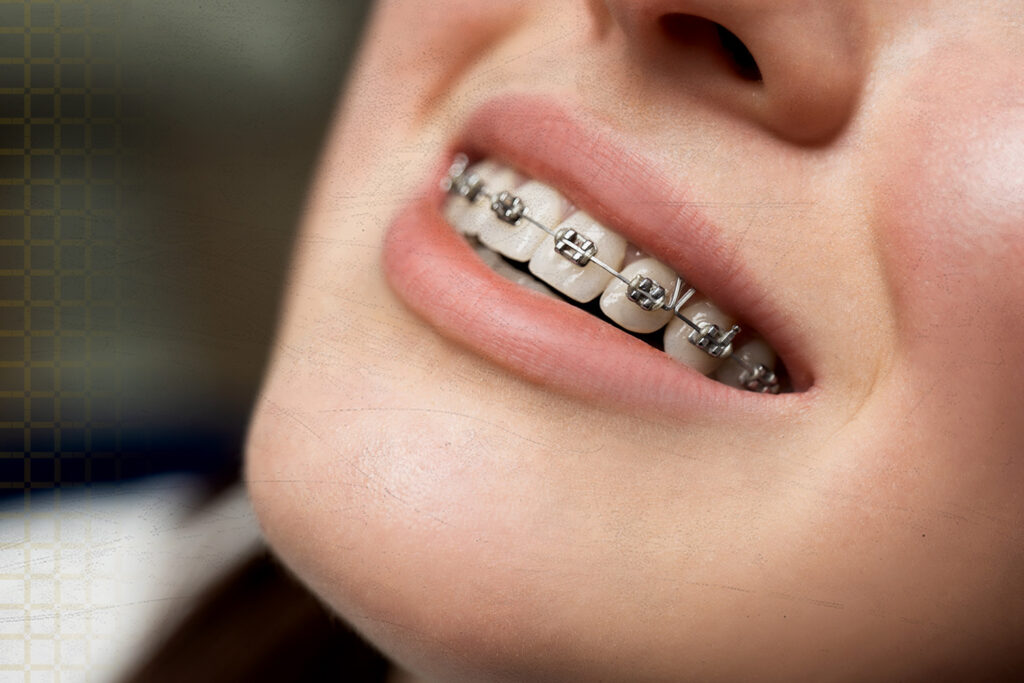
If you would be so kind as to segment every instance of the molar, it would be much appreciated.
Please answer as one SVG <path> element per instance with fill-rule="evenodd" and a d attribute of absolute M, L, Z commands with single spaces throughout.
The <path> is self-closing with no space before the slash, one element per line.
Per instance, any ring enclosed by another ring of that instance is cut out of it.
<path fill-rule="evenodd" d="M 733 353 L 733 357 L 753 367 L 759 364 L 764 366 L 770 370 L 774 370 L 776 362 L 776 354 L 764 340 L 759 338 L 749 340 L 736 348 Z M 736 362 L 726 362 L 719 367 L 715 376 L 720 381 L 728 385 L 739 388 L 744 388 L 740 381 L 740 376 L 744 369 Z"/>

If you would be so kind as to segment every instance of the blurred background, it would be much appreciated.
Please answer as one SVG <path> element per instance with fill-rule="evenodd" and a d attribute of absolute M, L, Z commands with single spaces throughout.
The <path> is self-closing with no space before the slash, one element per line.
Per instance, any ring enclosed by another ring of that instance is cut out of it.
<path fill-rule="evenodd" d="M 295 223 L 368 6 L 359 0 L 0 0 L 0 493 L 9 499 L 35 491 L 141 478 L 168 472 L 198 472 L 226 480 L 237 474 L 247 416 L 267 357 Z"/>
<path fill-rule="evenodd" d="M 368 8 L 359 0 L 0 0 L 0 681 L 269 680 L 323 680 L 323 671 L 383 670 L 384 662 L 364 646 L 338 647 L 353 637 L 268 556 L 243 490 L 221 486 L 238 477 L 247 418 L 267 358 L 297 219 Z"/>

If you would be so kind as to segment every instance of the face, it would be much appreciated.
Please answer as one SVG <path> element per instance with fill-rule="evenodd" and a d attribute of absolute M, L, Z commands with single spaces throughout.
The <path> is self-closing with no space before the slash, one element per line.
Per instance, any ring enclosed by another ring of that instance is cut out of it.
<path fill-rule="evenodd" d="M 495 3 L 405 0 L 379 4 L 318 172 L 297 246 L 275 352 L 249 434 L 246 477 L 266 535 L 288 565 L 329 604 L 403 667 L 436 680 L 854 679 L 1009 673 L 1024 631 L 1024 315 L 1024 43 L 1017 3 L 996 1 L 627 0 Z M 672 304 L 676 273 L 699 292 L 680 310 L 642 310 L 612 273 L 568 262 L 538 225 L 502 223 L 486 205 L 508 189 L 555 235 L 564 223 L 594 242 L 613 270 L 660 279 Z M 690 342 L 691 322 L 740 323 L 731 359 L 715 359 Z M 462 151 L 486 187 L 474 203 L 438 189 L 452 158 Z M 739 372 L 769 363 L 775 352 L 778 395 L 736 388 Z M 591 304 L 575 303 L 572 280 L 595 291 Z M 544 252 L 532 276 L 510 264 Z"/>

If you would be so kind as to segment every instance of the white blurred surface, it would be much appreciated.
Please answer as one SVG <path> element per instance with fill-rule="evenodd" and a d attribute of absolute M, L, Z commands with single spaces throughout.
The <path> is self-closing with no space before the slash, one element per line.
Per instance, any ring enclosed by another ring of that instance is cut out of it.
<path fill-rule="evenodd" d="M 192 478 L 176 476 L 126 484 L 78 489 L 71 492 L 33 493 L 29 502 L 7 503 L 0 511 L 0 683 L 47 681 L 68 683 L 112 681 L 131 667 L 151 643 L 171 630 L 210 581 L 260 547 L 260 533 L 247 499 L 240 488 L 200 509 L 198 482 Z"/>

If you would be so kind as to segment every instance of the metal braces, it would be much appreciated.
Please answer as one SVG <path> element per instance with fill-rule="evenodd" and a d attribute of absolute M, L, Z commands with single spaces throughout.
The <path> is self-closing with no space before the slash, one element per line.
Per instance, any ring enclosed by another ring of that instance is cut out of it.
<path fill-rule="evenodd" d="M 741 385 L 748 390 L 761 393 L 767 393 L 778 394 L 780 388 L 779 381 L 774 372 L 762 364 L 756 364 L 752 366 L 742 361 L 734 355 L 733 360 L 739 364 L 743 369 L 739 376 L 739 381 Z"/>
<path fill-rule="evenodd" d="M 654 280 L 639 273 L 628 283 L 626 295 L 628 299 L 647 312 L 662 308 L 665 300 L 666 289 Z"/>
<path fill-rule="evenodd" d="M 752 365 L 733 355 L 732 342 L 742 329 L 735 324 L 727 331 L 712 323 L 694 321 L 681 314 L 681 310 L 697 291 L 692 287 L 687 287 L 683 278 L 677 276 L 672 295 L 668 296 L 666 288 L 652 278 L 639 274 L 630 279 L 597 257 L 598 247 L 592 240 L 571 228 L 554 230 L 531 218 L 529 209 L 519 197 L 508 191 L 493 193 L 487 189 L 483 180 L 478 174 L 467 172 L 469 161 L 465 154 L 457 154 L 441 184 L 442 190 L 473 202 L 482 197 L 488 201 L 490 208 L 498 218 L 512 226 L 518 226 L 525 220 L 554 238 L 554 250 L 579 268 L 594 263 L 627 285 L 626 297 L 645 311 L 668 310 L 690 327 L 689 342 L 712 357 L 734 360 L 742 369 L 739 379 L 742 386 L 751 391 L 777 394 L 780 390 L 780 383 L 774 372 L 760 364 Z"/>
<path fill-rule="evenodd" d="M 597 253 L 597 247 L 595 243 L 571 228 L 563 228 L 557 232 L 555 240 L 555 251 L 578 266 L 582 267 L 587 265 Z"/>
<path fill-rule="evenodd" d="M 491 204 L 491 208 L 500 219 L 512 225 L 517 225 L 524 214 L 525 210 L 525 206 L 519 197 L 513 195 L 507 191 L 501 191 L 493 200 Z"/>

